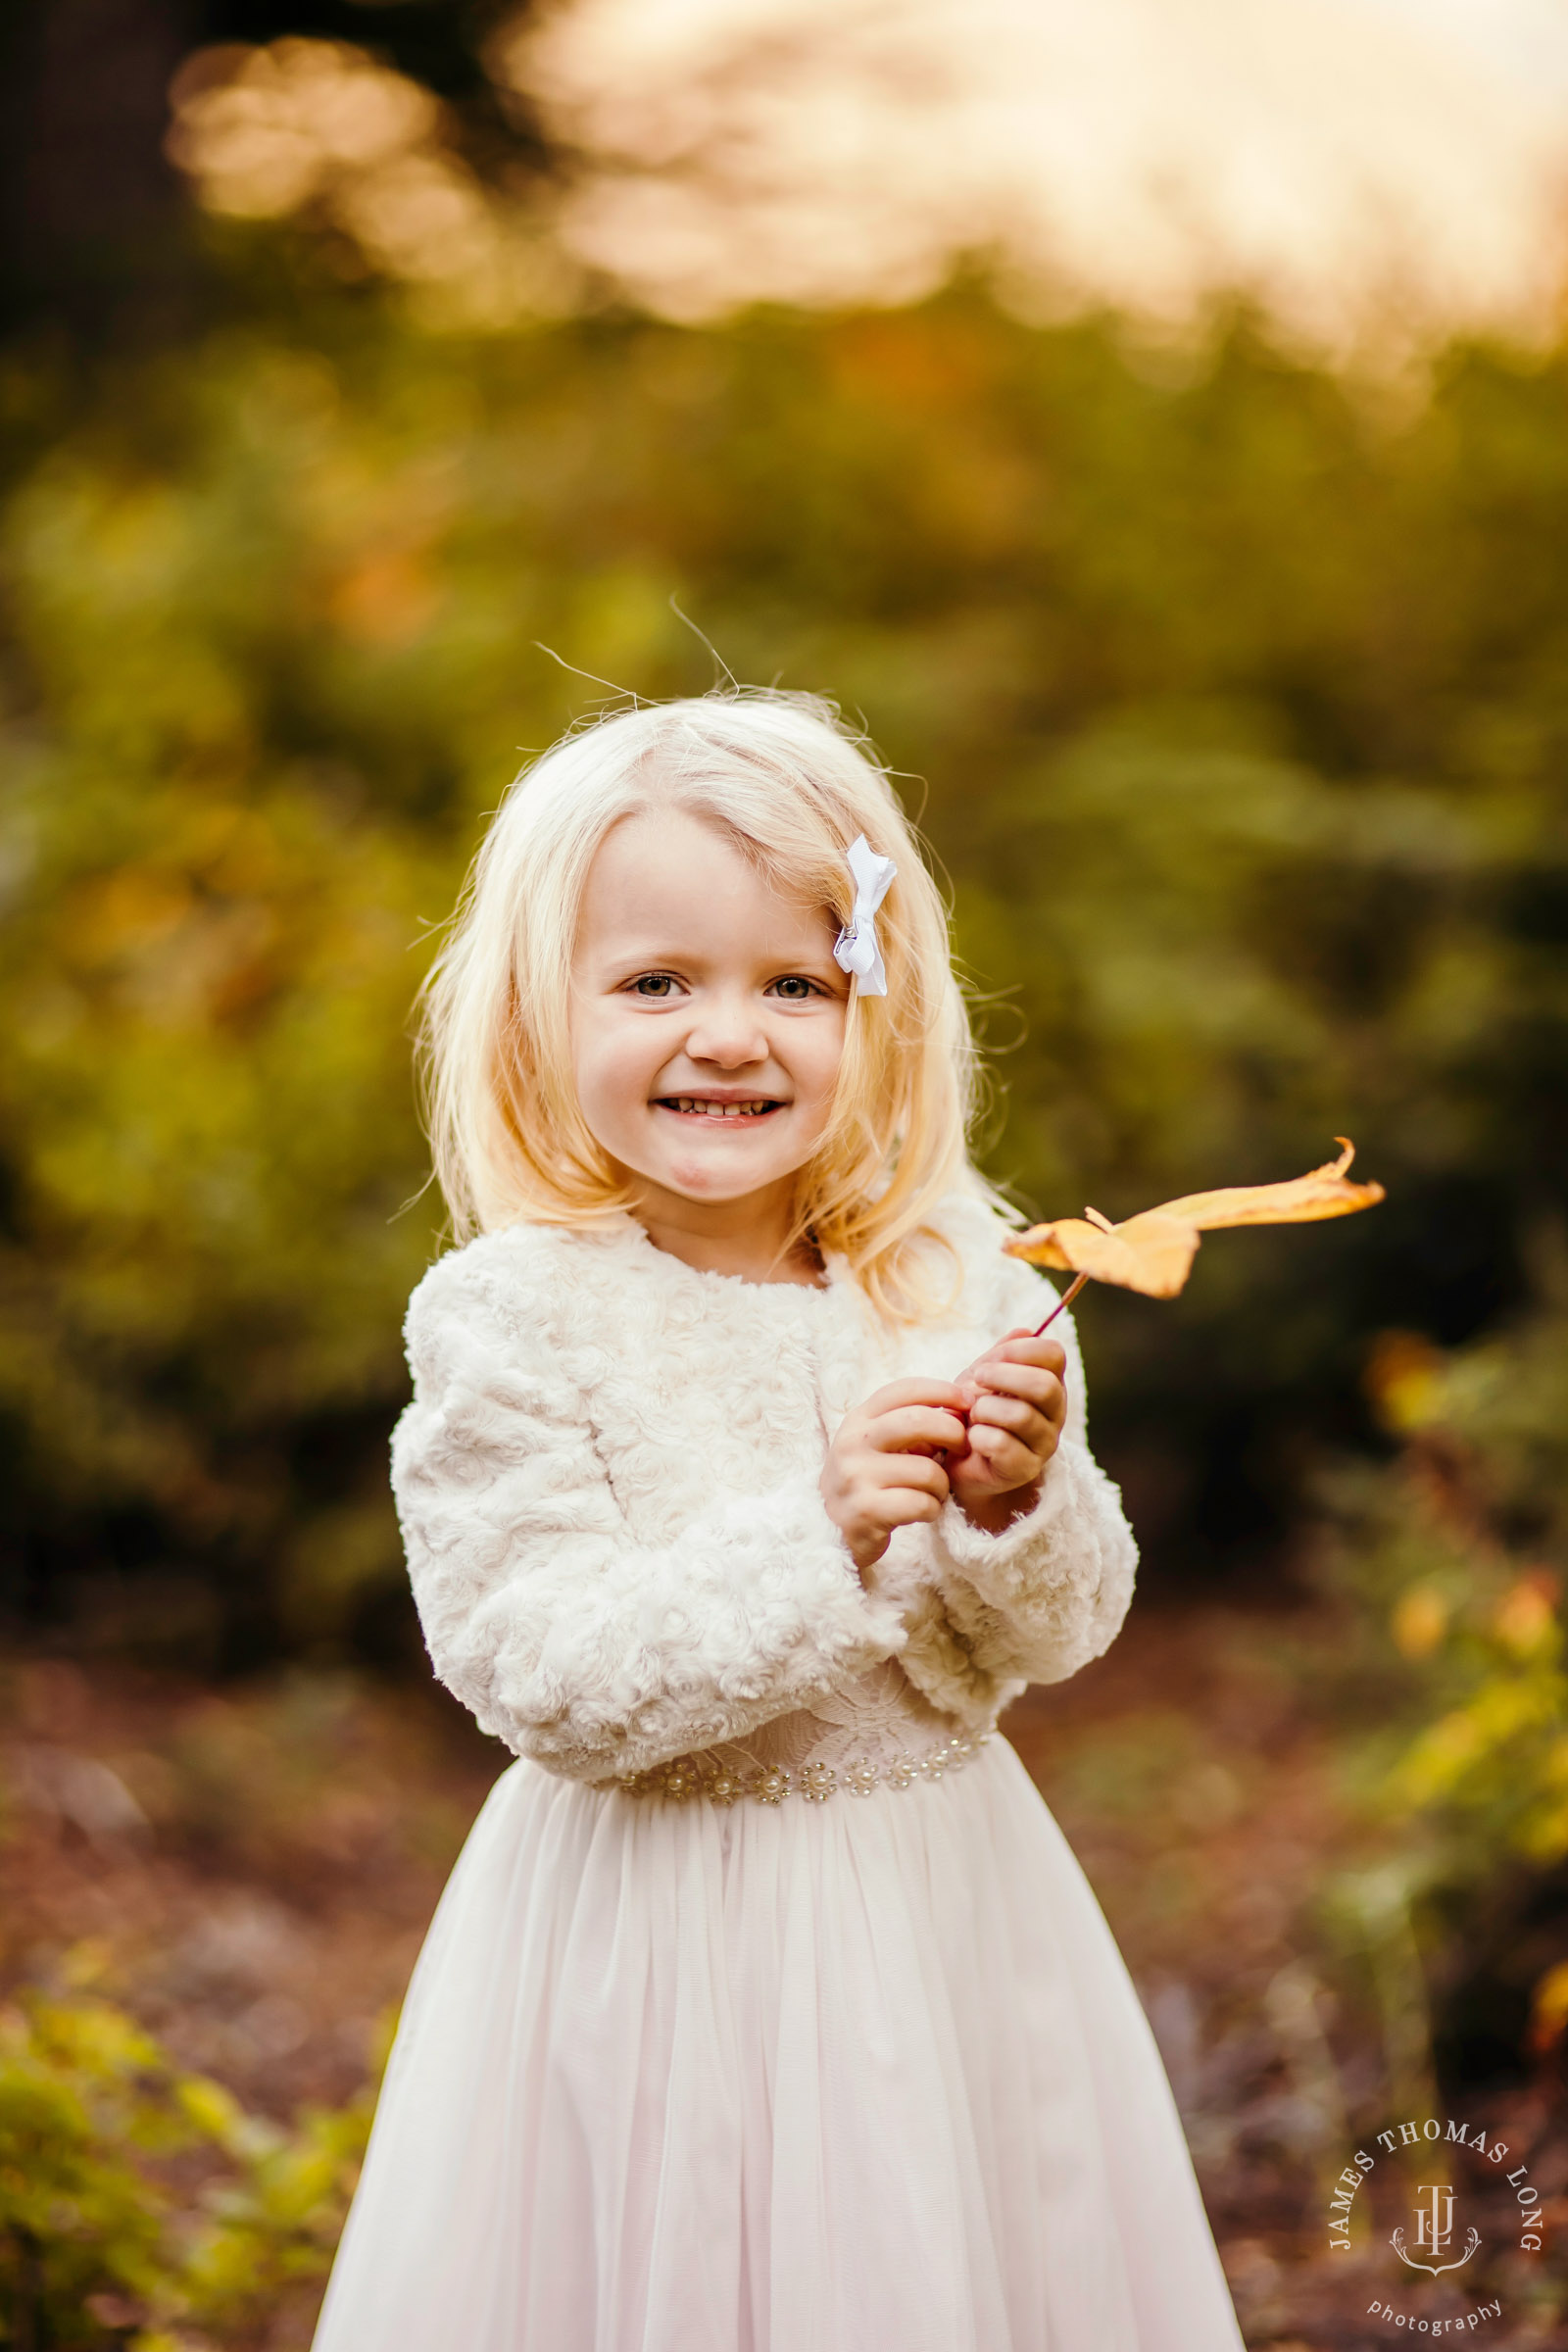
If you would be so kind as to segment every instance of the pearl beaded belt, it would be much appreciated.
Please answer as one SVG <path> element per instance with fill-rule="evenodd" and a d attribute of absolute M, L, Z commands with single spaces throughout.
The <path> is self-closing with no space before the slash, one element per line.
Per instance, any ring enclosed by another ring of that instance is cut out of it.
<path fill-rule="evenodd" d="M 881 1759 L 858 1754 L 836 1766 L 811 1759 L 796 1768 L 731 1765 L 710 1751 L 675 1758 L 655 1767 L 603 1784 L 634 1795 L 661 1795 L 683 1800 L 702 1798 L 724 1807 L 744 1798 L 771 1806 L 794 1794 L 818 1803 L 841 1789 L 864 1797 L 880 1787 L 903 1790 L 918 1780 L 934 1781 L 971 1761 L 994 1735 L 986 1731 L 973 1738 L 956 1737 L 919 1756 L 903 1754 Z"/>

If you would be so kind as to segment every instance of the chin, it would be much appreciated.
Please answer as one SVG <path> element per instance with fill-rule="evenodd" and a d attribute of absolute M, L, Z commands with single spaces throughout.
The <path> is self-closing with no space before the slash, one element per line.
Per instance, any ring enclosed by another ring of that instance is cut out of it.
<path fill-rule="evenodd" d="M 669 1190 L 693 1200 L 728 1201 L 767 1188 L 791 1171 L 783 1169 L 746 1170 L 687 1169 L 673 1170 L 659 1180 Z"/>
<path fill-rule="evenodd" d="M 800 1164 L 791 1153 L 770 1150 L 765 1154 L 747 1150 L 743 1145 L 740 1149 L 728 1148 L 664 1160 L 664 1172 L 656 1178 L 677 1190 L 712 1197 L 736 1197 L 773 1184 Z M 647 1171 L 652 1175 L 659 1162 L 657 1157 Z"/>

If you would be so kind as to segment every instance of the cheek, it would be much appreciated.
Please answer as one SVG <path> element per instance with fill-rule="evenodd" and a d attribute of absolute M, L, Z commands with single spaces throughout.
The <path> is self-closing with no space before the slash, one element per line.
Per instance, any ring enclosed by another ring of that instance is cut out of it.
<path fill-rule="evenodd" d="M 591 1126 L 606 1118 L 629 1115 L 645 1110 L 650 1079 L 661 1063 L 657 1042 L 641 1024 L 598 1023 L 590 1019 L 573 1036 L 574 1074 L 580 1102 Z"/>
<path fill-rule="evenodd" d="M 803 1099 L 808 1100 L 816 1116 L 825 1116 L 830 1105 L 844 1052 L 844 1019 L 840 1017 L 825 1018 L 800 1039 L 794 1060 L 793 1074 Z"/>

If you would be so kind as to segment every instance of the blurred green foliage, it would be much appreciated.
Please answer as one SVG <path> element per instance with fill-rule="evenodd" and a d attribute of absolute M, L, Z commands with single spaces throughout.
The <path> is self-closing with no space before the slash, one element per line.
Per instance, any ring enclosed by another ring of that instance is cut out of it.
<path fill-rule="evenodd" d="M 1332 1705 L 1342 1736 L 1342 1766 L 1360 1820 L 1373 1834 L 1370 1854 L 1323 1889 L 1324 1918 L 1350 1927 L 1349 1942 L 1372 1961 L 1386 2022 L 1394 2087 L 1406 2090 L 1436 2064 L 1450 2080 L 1476 2082 L 1529 2060 L 1555 2069 L 1568 2018 L 1563 1924 L 1568 1902 L 1568 1675 L 1564 1671 L 1563 1598 L 1568 1560 L 1568 1326 L 1561 1276 L 1544 1268 L 1545 1303 L 1511 1330 L 1448 1354 L 1411 1334 L 1387 1334 L 1373 1359 L 1370 1382 L 1385 1426 L 1401 1441 L 1396 1458 L 1384 1468 L 1344 1464 L 1324 1484 L 1331 1538 L 1319 1575 L 1341 1617 Z"/>
<path fill-rule="evenodd" d="M 536 648 L 644 696 L 701 689 L 710 666 L 667 603 L 673 592 L 741 677 L 828 690 L 868 723 L 938 852 L 1001 1081 L 987 1161 L 1040 1211 L 1127 1211 L 1193 1186 L 1296 1174 L 1348 1131 L 1390 1204 L 1345 1227 L 1211 1244 L 1176 1307 L 1095 1293 L 1085 1302 L 1100 1439 L 1155 1559 L 1202 1562 L 1282 1531 L 1323 1444 L 1364 1429 L 1357 1383 L 1367 1336 L 1388 1323 L 1465 1340 L 1527 1295 L 1529 1253 L 1563 1216 L 1568 1039 L 1568 355 L 1453 350 L 1421 404 L 1395 411 L 1272 349 L 1242 317 L 1182 357 L 1106 318 L 1030 328 L 963 286 L 912 311 L 815 319 L 764 313 L 702 330 L 605 313 L 473 341 L 417 332 L 381 297 L 313 290 L 280 305 L 263 294 L 185 349 L 107 365 L 85 392 L 36 356 L 5 369 L 0 863 L 0 1403 L 9 1454 L 0 1537 L 13 1600 L 102 1625 L 132 1575 L 138 1635 L 194 1658 L 369 1642 L 402 1590 L 383 1442 L 405 1391 L 397 1324 L 438 1227 L 411 1102 L 405 1024 L 425 950 L 504 782 L 599 693 Z"/>
<path fill-rule="evenodd" d="M 338 2112 L 310 2111 L 290 2130 L 245 2112 L 227 2090 L 209 2079 L 182 2073 L 129 2016 L 106 2001 L 80 1992 L 27 1996 L 0 2012 L 0 2343 L 51 2352 L 91 2352 L 118 2343 L 137 2352 L 177 2352 L 206 2324 L 230 2325 L 271 2310 L 292 2283 L 321 2281 L 327 2270 L 368 2131 L 370 2095 Z"/>

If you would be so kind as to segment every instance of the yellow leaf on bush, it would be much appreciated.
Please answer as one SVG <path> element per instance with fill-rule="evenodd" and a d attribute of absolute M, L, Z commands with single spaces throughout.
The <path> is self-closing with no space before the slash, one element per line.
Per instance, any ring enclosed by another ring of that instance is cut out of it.
<path fill-rule="evenodd" d="M 1515 1834 L 1515 1843 L 1527 1859 L 1545 1869 L 1551 1869 L 1568 1855 L 1568 1804 L 1558 1803 L 1536 1807 L 1525 1815 Z"/>
<path fill-rule="evenodd" d="M 1446 1599 L 1433 1586 L 1417 1584 L 1401 1593 L 1393 1610 L 1391 1623 L 1394 1640 L 1401 1654 L 1413 1660 L 1427 1657 L 1441 1643 L 1448 1623 L 1449 1609 Z"/>
<path fill-rule="evenodd" d="M 1547 1645 L 1557 1624 L 1553 1605 L 1557 1582 L 1548 1570 L 1533 1570 L 1523 1574 L 1500 1599 L 1492 1617 L 1492 1630 L 1504 1646 L 1521 1658 L 1529 1658 Z"/>
<path fill-rule="evenodd" d="M 1379 1334 L 1371 1348 L 1365 1374 L 1365 1389 L 1382 1424 L 1401 1438 L 1427 1426 L 1440 1414 L 1444 1396 L 1444 1377 L 1447 1360 L 1442 1350 L 1423 1335 L 1393 1329 Z"/>
<path fill-rule="evenodd" d="M 1393 1767 L 1388 1780 L 1388 1792 L 1397 1807 L 1420 1807 L 1446 1796 L 1462 1777 L 1486 1754 L 1491 1743 L 1487 1729 L 1473 1709 L 1453 1710 L 1427 1728 Z"/>
<path fill-rule="evenodd" d="M 1554 1965 L 1537 1982 L 1533 1994 L 1530 2043 L 1534 2050 L 1544 2053 L 1555 2045 L 1568 2026 L 1568 1960 Z"/>
<path fill-rule="evenodd" d="M 232 2094 L 223 2086 L 205 2077 L 192 2076 L 181 2079 L 176 2085 L 175 2094 L 179 2108 L 190 2122 L 205 2135 L 220 2145 L 226 2146 L 236 2138 L 244 2119 L 244 2111 Z"/>

